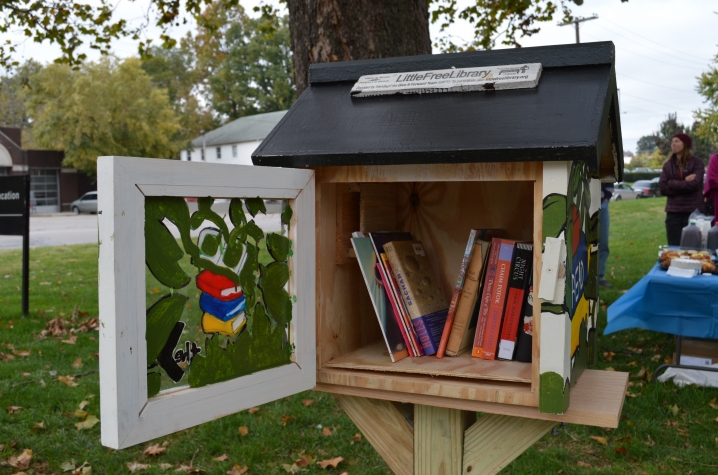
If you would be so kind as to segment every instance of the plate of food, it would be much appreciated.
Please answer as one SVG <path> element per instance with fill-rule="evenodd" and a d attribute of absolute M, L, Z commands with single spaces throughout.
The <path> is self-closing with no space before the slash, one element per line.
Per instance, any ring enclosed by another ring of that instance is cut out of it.
<path fill-rule="evenodd" d="M 660 266 L 663 270 L 667 270 L 670 266 L 673 259 L 687 259 L 700 261 L 702 273 L 710 273 L 718 275 L 717 267 L 711 255 L 708 251 L 682 250 L 669 249 L 662 252 L 659 257 L 659 262 Z"/>

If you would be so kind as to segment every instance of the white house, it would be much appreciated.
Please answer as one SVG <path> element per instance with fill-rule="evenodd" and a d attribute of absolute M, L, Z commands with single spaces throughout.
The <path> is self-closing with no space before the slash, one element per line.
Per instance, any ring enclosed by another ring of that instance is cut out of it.
<path fill-rule="evenodd" d="M 204 161 L 210 163 L 222 163 L 252 165 L 251 155 L 258 146 L 281 119 L 287 111 L 276 111 L 278 112 L 263 113 L 239 118 L 192 140 L 191 144 L 192 150 L 181 151 L 181 161 Z"/>

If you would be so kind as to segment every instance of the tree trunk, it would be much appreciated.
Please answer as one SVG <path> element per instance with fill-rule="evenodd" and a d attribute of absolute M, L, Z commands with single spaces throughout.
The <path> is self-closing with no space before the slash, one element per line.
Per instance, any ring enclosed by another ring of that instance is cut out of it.
<path fill-rule="evenodd" d="M 288 0 L 295 81 L 298 97 L 308 86 L 308 72 L 310 64 L 317 63 L 413 55 L 431 54 L 428 17 L 428 0 Z"/>

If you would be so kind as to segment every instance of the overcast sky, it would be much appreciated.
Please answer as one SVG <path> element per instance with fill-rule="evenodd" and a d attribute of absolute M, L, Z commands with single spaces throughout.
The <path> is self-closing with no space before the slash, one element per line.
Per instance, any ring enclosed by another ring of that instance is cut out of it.
<path fill-rule="evenodd" d="M 693 123 L 693 111 L 703 106 L 702 97 L 695 91 L 698 75 L 709 68 L 712 60 L 718 52 L 718 13 L 718 2 L 705 0 L 630 0 L 627 4 L 617 0 L 585 0 L 584 6 L 573 6 L 574 15 L 588 17 L 595 13 L 600 18 L 580 24 L 581 42 L 613 41 L 616 47 L 616 59 L 624 150 L 635 151 L 637 139 L 657 129 L 659 123 L 671 112 L 677 112 L 680 123 Z M 518 41 L 525 47 L 572 43 L 576 42 L 574 26 L 559 27 L 553 22 L 541 24 L 541 33 Z M 18 50 L 20 60 L 32 58 L 41 62 L 50 62 L 59 55 L 59 48 L 26 42 Z M 148 0 L 120 0 L 115 15 L 133 22 L 141 21 L 146 12 Z M 113 43 L 113 52 L 122 57 L 137 54 L 137 43 L 127 39 Z M 469 24 L 459 23 L 451 27 L 450 34 L 470 40 L 473 32 Z M 173 35 L 178 39 L 193 27 L 188 25 L 173 29 Z M 240 0 L 249 13 L 258 0 Z M 432 39 L 439 34 L 438 27 L 431 26 Z M 148 32 L 149 37 L 157 37 L 158 32 L 151 28 Z M 97 54 L 89 49 L 88 57 L 96 60 Z M 23 37 L 4 35 L 2 39 Z M 471 0 L 459 0 L 465 4 Z"/>

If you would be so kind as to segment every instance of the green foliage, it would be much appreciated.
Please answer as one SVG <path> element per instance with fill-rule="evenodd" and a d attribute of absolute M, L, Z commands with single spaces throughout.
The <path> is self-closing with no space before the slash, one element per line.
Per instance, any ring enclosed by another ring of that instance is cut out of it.
<path fill-rule="evenodd" d="M 268 233 L 266 239 L 266 246 L 269 253 L 275 261 L 286 261 L 290 255 L 291 241 L 285 236 L 275 233 Z"/>
<path fill-rule="evenodd" d="M 249 213 L 254 217 L 260 212 L 266 215 L 266 207 L 264 202 L 265 201 L 258 197 L 256 198 L 249 198 L 245 199 L 245 204 Z"/>
<path fill-rule="evenodd" d="M 708 106 L 695 112 L 697 122 L 694 126 L 696 136 L 708 142 L 712 146 L 710 150 L 705 152 L 706 157 L 698 155 L 707 162 L 711 153 L 715 153 L 718 148 L 718 69 L 714 65 L 709 71 L 702 73 L 699 78 L 698 89 L 699 93 L 703 96 Z M 713 62 L 718 64 L 718 55 Z"/>
<path fill-rule="evenodd" d="M 161 373 L 157 372 L 152 372 L 147 374 L 147 380 L 148 398 L 156 395 L 160 392 L 161 388 Z"/>
<path fill-rule="evenodd" d="M 93 176 L 96 172 L 96 158 L 103 155 L 115 155 L 171 158 L 176 155 L 181 145 L 172 139 L 180 127 L 177 117 L 169 102 L 167 91 L 154 86 L 149 75 L 142 70 L 140 60 L 135 58 L 121 60 L 107 57 L 96 63 L 86 62 L 75 71 L 66 65 L 49 65 L 30 78 L 33 93 L 29 95 L 27 106 L 33 121 L 34 138 L 41 147 L 65 151 L 65 165 L 81 170 Z"/>
<path fill-rule="evenodd" d="M 163 222 L 166 217 L 177 226 L 183 239 L 183 243 L 187 253 L 194 256 L 198 255 L 198 250 L 189 237 L 189 213 L 186 203 L 182 198 L 162 197 L 146 197 L 145 202 L 145 257 L 147 266 L 160 283 L 174 289 L 182 288 L 189 284 L 191 278 L 181 267 L 178 262 L 184 254 L 174 237 Z"/>
<path fill-rule="evenodd" d="M 224 1 L 217 1 L 208 8 L 198 24 L 198 34 L 187 38 L 184 43 L 193 50 L 197 59 L 198 71 L 202 72 L 210 102 L 216 112 L 231 119 L 254 114 L 288 109 L 296 99 L 293 77 L 293 69 L 289 29 L 287 18 L 274 16 L 276 11 L 256 19 L 248 18 L 240 6 L 227 5 Z"/>
<path fill-rule="evenodd" d="M 147 353 L 147 366 L 151 365 L 156 361 L 170 334 L 175 325 L 178 321 L 188 300 L 186 296 L 177 293 L 170 295 L 166 295 L 156 302 L 147 310 L 146 329 Z"/>
<path fill-rule="evenodd" d="M 26 106 L 27 96 L 30 91 L 28 87 L 30 77 L 38 73 L 43 66 L 33 60 L 29 60 L 16 68 L 7 75 L 0 78 L 0 112 L 1 122 L 3 126 L 20 128 L 26 130 L 31 124 L 28 115 Z M 32 148 L 27 138 L 23 136 L 23 144 L 24 148 Z"/>
<path fill-rule="evenodd" d="M 261 265 L 261 272 L 259 282 L 259 286 L 262 290 L 264 303 L 269 316 L 280 325 L 285 325 L 291 320 L 292 314 L 292 302 L 290 297 L 284 287 L 287 283 L 289 279 L 289 270 L 286 262 L 274 262 L 265 267 Z"/>
<path fill-rule="evenodd" d="M 288 226 L 290 224 L 293 213 L 293 212 L 292 208 L 288 205 L 286 205 L 282 211 L 281 215 L 281 219 L 282 223 Z"/>
<path fill-rule="evenodd" d="M 558 237 L 562 231 L 566 229 L 567 215 L 567 200 L 565 195 L 559 194 L 553 194 L 544 198 L 543 203 L 543 211 L 542 242 L 545 242 L 546 237 Z"/>
<path fill-rule="evenodd" d="M 628 168 L 646 167 L 659 170 L 671 154 L 671 137 L 677 133 L 686 133 L 693 138 L 692 153 L 703 160 L 707 166 L 710 155 L 718 150 L 715 140 L 718 136 L 712 138 L 709 125 L 711 120 L 709 111 L 699 111 L 696 116 L 698 120 L 690 126 L 677 122 L 677 113 L 669 113 L 666 119 L 659 124 L 658 130 L 647 136 L 641 137 L 638 142 L 638 152 L 628 165 Z"/>

